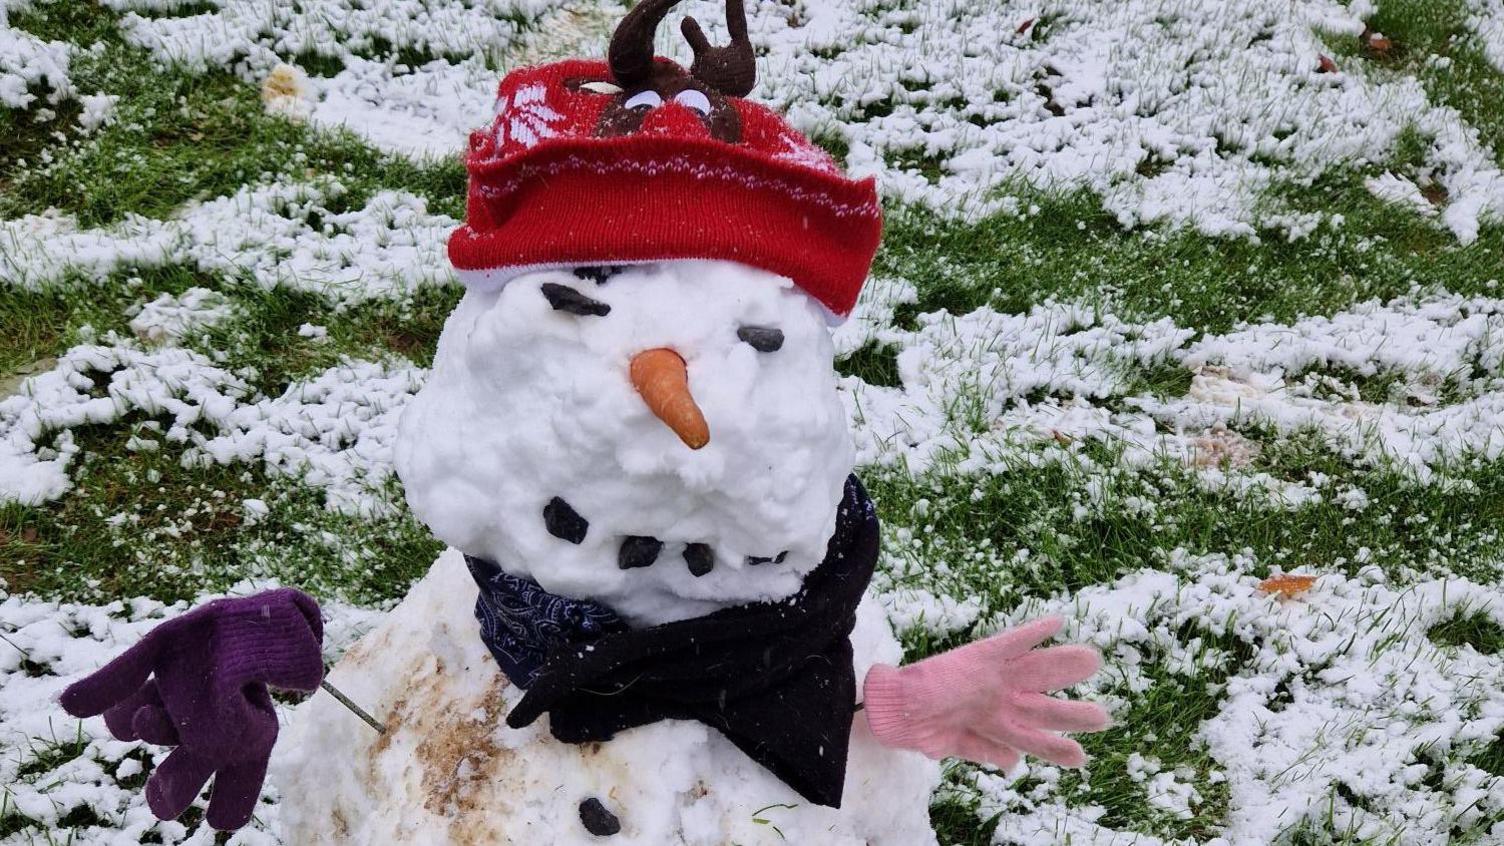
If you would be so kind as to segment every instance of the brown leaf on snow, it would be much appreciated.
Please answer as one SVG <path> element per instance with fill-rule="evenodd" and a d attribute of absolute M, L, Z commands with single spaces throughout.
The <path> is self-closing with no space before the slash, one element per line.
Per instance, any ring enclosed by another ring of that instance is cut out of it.
<path fill-rule="evenodd" d="M 1374 56 L 1381 59 L 1389 57 L 1394 45 L 1392 40 L 1380 33 L 1365 26 L 1359 37 L 1360 43 Z"/>
<path fill-rule="evenodd" d="M 1328 56 L 1322 54 L 1318 56 L 1318 73 L 1337 73 L 1338 67 L 1334 61 Z"/>
<path fill-rule="evenodd" d="M 1037 18 L 1031 17 L 1022 22 L 1016 29 L 1016 34 L 1021 35 L 1025 34 L 1036 22 Z"/>
<path fill-rule="evenodd" d="M 1300 595 L 1309 590 L 1316 581 L 1316 577 L 1311 575 L 1286 574 L 1268 578 L 1260 582 L 1258 586 L 1261 591 L 1268 594 L 1276 594 L 1284 598 L 1292 598 Z"/>

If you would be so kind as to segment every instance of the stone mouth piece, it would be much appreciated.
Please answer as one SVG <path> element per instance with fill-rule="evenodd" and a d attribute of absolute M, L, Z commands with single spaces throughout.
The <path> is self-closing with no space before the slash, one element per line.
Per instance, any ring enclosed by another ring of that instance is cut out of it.
<path fill-rule="evenodd" d="M 588 532 L 589 522 L 563 498 L 555 496 L 544 506 L 543 515 L 546 530 L 553 536 L 577 545 L 583 542 Z M 662 554 L 664 542 L 652 536 L 629 535 L 624 537 L 618 549 L 617 564 L 621 570 L 639 569 L 652 566 Z M 715 562 L 715 551 L 709 544 L 696 542 L 685 545 L 682 556 L 690 573 L 696 577 L 705 576 L 713 570 Z M 788 549 L 773 556 L 747 556 L 744 562 L 749 566 L 760 566 L 768 564 L 782 564 L 788 556 Z"/>

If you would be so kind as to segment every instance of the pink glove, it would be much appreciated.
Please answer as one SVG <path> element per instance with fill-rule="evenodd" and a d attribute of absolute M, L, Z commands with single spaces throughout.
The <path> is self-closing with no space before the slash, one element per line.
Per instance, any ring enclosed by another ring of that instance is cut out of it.
<path fill-rule="evenodd" d="M 1043 618 L 902 668 L 878 664 L 869 671 L 864 684 L 864 709 L 872 733 L 886 746 L 919 750 L 933 759 L 953 756 L 1010 769 L 1024 752 L 1062 766 L 1083 766 L 1086 756 L 1079 743 L 1054 732 L 1086 732 L 1104 730 L 1110 723 L 1106 710 L 1094 703 L 1069 701 L 1043 695 L 1085 680 L 1099 668 L 1101 658 L 1094 648 L 1076 645 L 1035 648 L 1058 632 L 1063 622 L 1059 617 Z"/>

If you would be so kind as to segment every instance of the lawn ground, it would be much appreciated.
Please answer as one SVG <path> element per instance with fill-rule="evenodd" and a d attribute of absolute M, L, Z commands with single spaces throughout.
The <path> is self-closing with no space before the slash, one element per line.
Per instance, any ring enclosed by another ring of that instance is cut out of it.
<path fill-rule="evenodd" d="M 886 525 L 877 590 L 914 658 L 1048 611 L 1069 616 L 1068 636 L 1102 648 L 1108 669 L 1075 692 L 1108 705 L 1117 727 L 1082 740 L 1093 761 L 1079 772 L 1031 762 L 1011 773 L 953 763 L 931 812 L 944 843 L 1504 843 L 1504 109 L 1504 7 L 1498 0 L 1013 2 L 756 0 L 749 5 L 763 80 L 757 93 L 857 172 L 877 175 L 886 203 L 886 239 L 856 317 L 835 332 L 843 390 L 866 479 Z M 69 720 L 50 699 L 160 619 L 203 597 L 293 583 L 327 602 L 331 661 L 425 572 L 440 548 L 406 510 L 389 458 L 398 414 L 423 381 L 443 320 L 462 294 L 444 263 L 443 239 L 463 214 L 463 133 L 487 119 L 496 79 L 515 64 L 602 49 L 619 7 L 561 0 L 308 0 L 296 5 L 233 0 L 0 1 L 0 843 L 213 843 L 196 810 L 177 823 L 156 823 L 139 793 L 159 750 L 109 739 L 99 721 Z M 275 844 L 276 786 L 270 784 L 256 822 L 229 842 Z M 1259 588 L 1270 575 L 1315 575 L 1311 589 L 1288 598 Z M 717 4 L 695 0 L 686 9 L 719 25 Z"/>

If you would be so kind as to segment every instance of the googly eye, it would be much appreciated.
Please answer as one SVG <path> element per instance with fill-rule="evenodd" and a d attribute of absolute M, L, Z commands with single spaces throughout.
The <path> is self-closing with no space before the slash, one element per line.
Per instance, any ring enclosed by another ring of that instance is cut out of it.
<path fill-rule="evenodd" d="M 582 90 L 600 94 L 613 95 L 621 93 L 622 89 L 618 86 L 612 83 L 605 81 L 594 81 L 581 84 L 579 87 Z"/>
<path fill-rule="evenodd" d="M 662 104 L 662 98 L 656 91 L 650 90 L 644 90 L 627 99 L 623 106 L 628 109 L 652 109 Z"/>
<path fill-rule="evenodd" d="M 703 115 L 708 115 L 711 110 L 711 103 L 703 92 L 693 89 L 685 89 L 673 97 L 676 102 Z"/>

